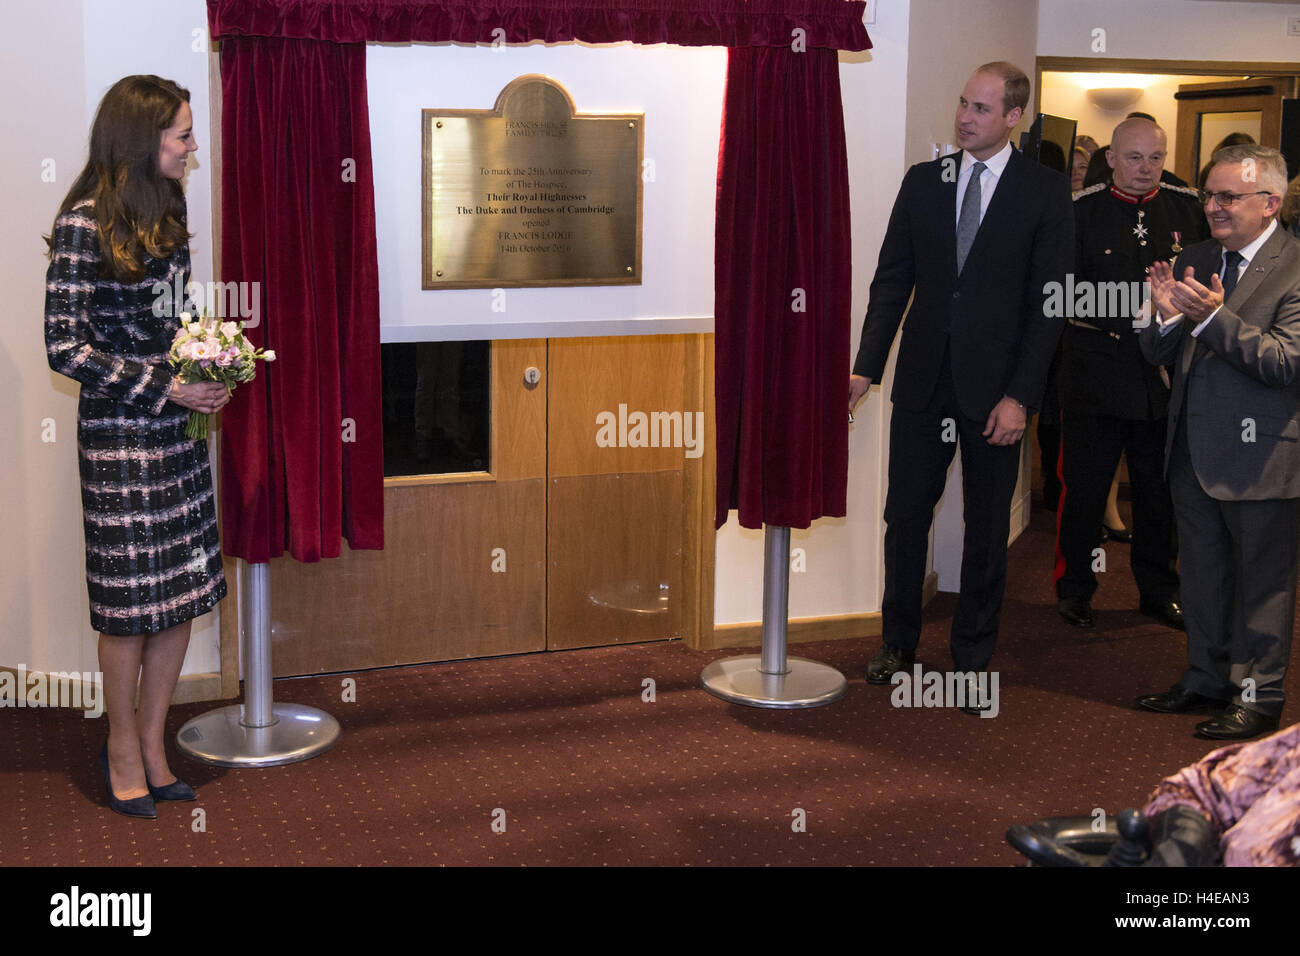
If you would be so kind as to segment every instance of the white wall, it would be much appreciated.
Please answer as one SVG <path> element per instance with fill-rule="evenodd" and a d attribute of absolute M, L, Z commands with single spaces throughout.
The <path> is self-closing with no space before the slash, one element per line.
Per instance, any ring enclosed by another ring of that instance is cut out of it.
<path fill-rule="evenodd" d="M 713 227 L 718 146 L 727 54 L 725 49 L 621 44 L 502 47 L 451 45 L 369 45 L 366 55 L 376 203 L 382 335 L 384 342 L 401 341 L 701 332 L 713 330 Z M 504 312 L 493 310 L 493 290 L 421 290 L 421 109 L 491 109 L 499 93 L 513 78 L 530 73 L 546 74 L 569 90 L 579 113 L 630 112 L 645 113 L 644 157 L 654 162 L 654 180 L 644 183 L 642 285 L 598 286 L 506 289 Z"/>
<path fill-rule="evenodd" d="M 4 549 L 0 551 L 0 608 L 0 665 L 41 670 L 97 670 L 96 641 L 89 625 L 76 445 L 76 383 L 48 369 L 43 336 L 45 245 L 40 236 L 48 233 L 61 200 L 85 162 L 89 126 L 102 92 L 123 75 L 155 72 L 189 88 L 200 150 L 186 185 L 196 281 L 211 280 L 211 206 L 208 173 L 208 61 L 204 35 L 195 53 L 193 30 L 206 28 L 204 0 L 131 0 L 132 16 L 124 17 L 121 3 L 23 0 L 6 4 L 6 29 L 0 43 L 0 76 L 8 93 L 0 105 L 0 127 L 6 131 L 6 148 L 0 152 L 5 214 L 0 220 L 0 275 L 8 295 L 0 320 L 0 375 L 5 383 L 5 400 L 0 406 L 7 453 L 0 458 L 0 507 L 7 520 Z M 217 614 L 196 621 L 185 668 L 186 674 L 219 670 Z M 53 420 L 54 442 L 42 441 L 46 419 Z M 47 160 L 53 160 L 54 182 L 41 178 Z"/>
<path fill-rule="evenodd" d="M 1300 15 L 1300 4 L 1228 2 L 1208 0 L 1039 0 L 1037 54 L 1043 56 L 1201 60 L 1300 61 L 1300 38 L 1286 36 L 1286 19 Z M 1095 51 L 1093 30 L 1104 29 L 1105 51 Z"/>

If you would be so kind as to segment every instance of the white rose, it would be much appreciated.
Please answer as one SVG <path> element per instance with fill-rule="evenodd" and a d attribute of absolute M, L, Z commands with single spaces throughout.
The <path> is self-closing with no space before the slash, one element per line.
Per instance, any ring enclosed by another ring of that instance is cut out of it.
<path fill-rule="evenodd" d="M 275 361 L 276 357 L 274 350 L 267 350 L 263 353 L 263 357 L 265 361 Z"/>

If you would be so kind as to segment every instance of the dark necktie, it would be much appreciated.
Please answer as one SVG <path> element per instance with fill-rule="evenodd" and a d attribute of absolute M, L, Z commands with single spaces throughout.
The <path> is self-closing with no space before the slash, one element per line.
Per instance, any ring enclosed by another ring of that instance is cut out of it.
<path fill-rule="evenodd" d="M 1244 258 L 1239 251 L 1224 251 L 1225 269 L 1222 281 L 1225 302 L 1235 288 L 1237 282 L 1241 264 Z"/>
<path fill-rule="evenodd" d="M 958 273 L 961 272 L 980 225 L 981 189 L 980 178 L 987 166 L 982 162 L 975 162 L 971 168 L 970 178 L 963 199 L 958 222 L 956 246 Z"/>

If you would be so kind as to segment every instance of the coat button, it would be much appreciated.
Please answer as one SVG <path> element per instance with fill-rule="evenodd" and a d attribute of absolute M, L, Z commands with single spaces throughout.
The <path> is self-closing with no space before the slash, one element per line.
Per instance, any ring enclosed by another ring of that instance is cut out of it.
<path fill-rule="evenodd" d="M 953 291 L 953 297 L 954 299 L 959 298 L 961 292 L 957 291 Z"/>

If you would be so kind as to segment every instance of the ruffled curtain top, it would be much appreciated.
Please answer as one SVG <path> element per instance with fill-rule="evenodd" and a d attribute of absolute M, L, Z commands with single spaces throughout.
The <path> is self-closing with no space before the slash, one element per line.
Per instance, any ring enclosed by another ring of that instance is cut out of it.
<path fill-rule="evenodd" d="M 487 0 L 207 0 L 212 38 L 247 36 L 313 39 L 344 43 L 399 42 L 525 43 L 529 41 L 607 43 L 629 41 L 644 44 L 667 43 L 690 46 L 826 48 L 859 51 L 871 48 L 863 21 L 863 0 L 610 0 L 533 0 L 529 2 L 491 2 Z"/>

